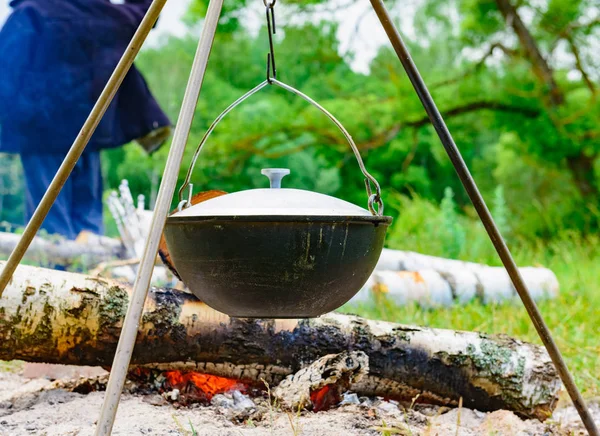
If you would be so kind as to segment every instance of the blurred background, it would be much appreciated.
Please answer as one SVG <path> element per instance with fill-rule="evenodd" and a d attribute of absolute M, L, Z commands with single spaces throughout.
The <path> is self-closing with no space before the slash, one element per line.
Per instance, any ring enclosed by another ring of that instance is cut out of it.
<path fill-rule="evenodd" d="M 600 12 L 595 0 L 521 1 L 518 10 L 530 47 L 503 16 L 497 0 L 413 0 L 388 2 L 412 48 L 412 52 L 466 160 L 509 240 L 548 241 L 570 235 L 592 236 L 598 231 L 600 184 L 600 134 L 597 86 L 600 73 Z M 481 232 L 469 202 L 440 144 L 368 4 L 356 1 L 281 2 L 277 7 L 279 30 L 276 49 L 280 78 L 319 100 L 344 123 L 362 150 L 367 166 L 382 184 L 388 209 L 398 220 L 390 243 L 417 243 L 433 254 L 472 258 L 484 247 L 473 246 L 473 238 Z M 286 166 L 292 169 L 291 185 L 335 195 L 362 205 L 366 200 L 360 173 L 344 138 L 315 109 L 277 89 L 267 89 L 231 114 L 212 136 L 193 176 L 196 189 L 241 190 L 265 185 L 260 169 L 265 166 Z M 261 1 L 228 0 L 194 123 L 182 176 L 195 146 L 208 125 L 228 104 L 264 78 L 267 42 Z M 207 1 L 170 2 L 158 27 L 137 62 L 163 108 L 174 121 L 177 117 Z M 134 144 L 103 154 L 107 189 L 115 189 L 122 178 L 127 178 L 135 194 L 156 195 L 168 147 L 149 158 Z M 22 190 L 18 159 L 5 156 L 0 175 L 0 220 L 22 225 Z M 437 219 L 450 219 L 441 227 Z"/>
<path fill-rule="evenodd" d="M 388 1 L 413 55 L 501 229 L 521 265 L 544 265 L 554 270 L 561 283 L 561 297 L 540 306 L 585 390 L 600 391 L 599 366 L 600 296 L 599 236 L 600 214 L 600 100 L 600 4 L 595 0 L 420 0 Z M 339 118 L 356 140 L 369 170 L 382 184 L 387 213 L 396 218 L 386 243 L 391 248 L 499 265 L 494 251 L 446 155 L 368 2 L 353 0 L 280 0 L 276 8 L 278 28 L 276 43 L 278 78 L 313 97 Z M 365 206 L 364 182 L 350 149 L 334 125 L 300 99 L 269 87 L 229 115 L 211 136 L 192 177 L 196 190 L 221 189 L 229 192 L 267 186 L 268 180 L 259 174 L 262 167 L 286 167 L 293 170 L 285 185 L 325 193 Z M 180 185 L 196 145 L 214 118 L 229 104 L 264 79 L 268 46 L 262 0 L 227 0 L 180 175 Z M 136 62 L 164 110 L 176 121 L 208 1 L 169 1 L 158 28 Z M 384 319 L 445 327 L 507 333 L 538 342 L 523 308 L 512 305 L 484 307 L 476 301 L 466 307 L 428 311 L 414 307 L 396 308 L 382 302 L 359 311 Z M 149 158 L 138 145 L 102 152 L 107 191 L 117 188 L 122 179 L 128 179 L 132 192 L 154 201 L 168 151 L 168 145 Z M 0 167 L 0 220 L 15 226 L 23 225 L 23 189 L 18 156 L 3 155 Z M 113 225 L 107 221 L 108 233 L 117 235 Z"/>

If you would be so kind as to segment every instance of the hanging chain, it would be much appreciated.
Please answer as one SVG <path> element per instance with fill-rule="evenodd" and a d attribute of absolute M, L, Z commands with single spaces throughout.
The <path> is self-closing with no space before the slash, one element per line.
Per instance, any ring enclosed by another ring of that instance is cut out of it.
<path fill-rule="evenodd" d="M 272 79 L 277 79 L 277 74 L 275 58 L 274 49 L 273 35 L 276 34 L 276 25 L 274 7 L 277 0 L 262 0 L 266 8 L 266 18 L 268 31 L 269 43 L 269 52 L 267 56 L 267 82 L 272 85 Z"/>
<path fill-rule="evenodd" d="M 383 216 L 384 206 L 381 195 L 381 188 L 377 181 L 366 169 L 358 148 L 351 136 L 341 123 L 329 112 L 322 106 L 310 97 L 296 89 L 278 80 L 275 60 L 273 36 L 276 32 L 276 27 L 274 9 L 277 0 L 262 0 L 265 6 L 269 41 L 269 52 L 267 56 L 267 79 L 238 99 L 222 112 L 213 122 L 203 137 L 194 154 L 184 182 L 179 191 L 179 200 L 178 211 L 190 207 L 193 187 L 190 182 L 196 162 L 204 145 L 215 128 L 231 111 L 251 96 L 270 85 L 275 85 L 297 95 L 315 107 L 332 121 L 342 133 L 350 145 L 354 155 L 365 178 L 365 185 L 368 196 L 368 209 L 375 216 Z M 183 199 L 187 189 L 187 199 Z"/>
<path fill-rule="evenodd" d="M 269 43 L 269 52 L 267 55 L 266 81 L 269 85 L 278 84 L 274 47 L 274 36 L 276 33 L 276 25 L 274 7 L 278 0 L 263 0 L 266 10 L 266 15 Z M 358 150 L 350 138 L 350 142 L 361 167 L 361 170 L 366 177 L 365 182 L 367 193 L 369 198 L 368 205 L 369 210 L 375 215 L 382 215 L 384 207 L 381 197 L 381 193 L 379 185 L 375 179 L 366 171 Z M 325 111 L 330 118 L 339 124 L 332 115 Z M 306 98 L 305 96 L 293 89 L 293 92 Z M 373 184 L 376 192 L 373 194 L 372 185 Z M 318 106 L 315 102 L 309 99 L 310 102 Z M 342 132 L 346 130 L 340 125 Z"/>

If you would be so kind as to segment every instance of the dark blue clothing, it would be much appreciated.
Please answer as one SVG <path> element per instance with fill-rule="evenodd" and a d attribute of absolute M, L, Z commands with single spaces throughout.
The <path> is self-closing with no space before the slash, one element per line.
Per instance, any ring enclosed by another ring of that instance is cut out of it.
<path fill-rule="evenodd" d="M 51 234 L 61 234 L 70 239 L 74 239 L 84 230 L 97 234 L 103 234 L 102 206 L 102 178 L 99 152 L 84 152 L 44 221 L 42 228 L 46 230 Z M 65 155 L 49 153 L 22 154 L 21 159 L 25 173 L 35 176 L 26 178 L 26 218 L 29 220 L 62 162 Z"/>
<path fill-rule="evenodd" d="M 10 4 L 14 10 L 0 32 L 0 122 L 1 130 L 0 151 L 19 153 L 66 153 L 78 133 L 150 5 L 151 0 L 129 0 L 124 4 L 114 5 L 108 0 L 13 0 Z M 92 151 L 119 146 L 146 135 L 157 128 L 171 124 L 151 94 L 142 75 L 133 66 L 86 149 Z"/>
<path fill-rule="evenodd" d="M 29 219 L 45 192 L 150 5 L 152 0 L 126 0 L 124 4 L 113 4 L 108 0 L 13 0 L 10 4 L 14 10 L 0 32 L 0 151 L 20 154 L 25 173 L 27 219 Z M 102 183 L 99 150 L 124 145 L 170 123 L 150 92 L 142 75 L 132 67 L 111 104 L 82 156 L 42 226 L 50 233 L 58 233 L 74 240 L 83 229 L 102 235 Z"/>

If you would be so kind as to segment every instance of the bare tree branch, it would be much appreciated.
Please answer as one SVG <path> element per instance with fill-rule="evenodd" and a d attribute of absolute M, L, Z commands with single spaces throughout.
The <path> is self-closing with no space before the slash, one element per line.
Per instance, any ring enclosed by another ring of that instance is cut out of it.
<path fill-rule="evenodd" d="M 551 45 L 549 50 L 552 54 L 557 47 L 559 42 L 567 37 L 567 36 L 572 35 L 578 31 L 584 31 L 593 29 L 596 26 L 600 25 L 600 18 L 598 18 L 586 23 L 576 23 L 572 22 L 567 25 L 563 28 L 556 31 L 555 33 L 557 36 Z"/>
<path fill-rule="evenodd" d="M 590 30 L 597 26 L 600 26 L 600 17 L 598 17 L 586 23 L 571 23 L 564 29 L 560 32 L 560 36 L 563 36 L 567 34 L 571 34 L 573 31 L 586 30 Z"/>
<path fill-rule="evenodd" d="M 565 38 L 569 44 L 572 52 L 575 58 L 576 67 L 581 74 L 583 79 L 587 86 L 594 95 L 597 92 L 594 84 L 587 73 L 583 65 L 578 47 L 576 45 L 573 37 L 569 33 Z"/>
<path fill-rule="evenodd" d="M 507 47 L 499 42 L 495 42 L 497 43 L 492 44 L 488 50 L 480 60 L 476 62 L 474 66 L 459 76 L 454 78 L 443 81 L 432 85 L 430 89 L 435 89 L 450 85 L 461 81 L 467 77 L 476 73 L 484 66 L 487 59 L 492 56 L 495 50 L 499 49 L 505 53 L 509 57 L 514 57 L 518 55 L 518 51 Z"/>
<path fill-rule="evenodd" d="M 263 138 L 276 133 L 283 133 L 291 137 L 297 136 L 308 133 L 312 134 L 316 139 L 294 147 L 283 150 L 267 152 L 263 150 L 258 150 L 255 146 L 258 136 L 252 136 L 241 141 L 237 141 L 234 148 L 237 154 L 231 158 L 228 167 L 228 173 L 240 171 L 240 165 L 252 156 L 259 155 L 270 159 L 278 158 L 302 151 L 313 146 L 318 141 L 324 144 L 337 145 L 345 142 L 339 132 L 325 128 L 319 128 L 313 124 L 305 125 L 296 125 L 278 126 L 277 130 L 272 132 L 263 132 L 258 135 Z M 430 120 L 427 116 L 415 120 L 398 122 L 378 134 L 363 142 L 357 142 L 357 147 L 362 151 L 366 151 L 384 146 L 394 139 L 405 128 L 413 128 L 413 146 L 402 166 L 404 170 L 409 166 L 416 154 L 418 143 L 417 130 L 429 124 Z M 443 111 L 443 115 L 445 119 L 483 110 L 489 110 L 510 113 L 528 118 L 536 118 L 541 113 L 537 109 L 518 106 L 492 101 L 477 101 Z M 348 158 L 353 156 L 349 153 Z"/>
<path fill-rule="evenodd" d="M 539 117 L 539 111 L 535 109 L 511 105 L 499 102 L 484 101 L 473 102 L 447 110 L 443 112 L 443 117 L 447 119 L 465 114 L 482 110 L 489 110 L 512 113 L 531 118 Z M 389 129 L 372 138 L 368 141 L 358 144 L 358 147 L 362 150 L 366 150 L 376 148 L 386 144 L 397 136 L 403 128 L 410 127 L 418 129 L 427 125 L 430 123 L 428 115 L 417 120 L 409 121 L 396 124 Z"/>
<path fill-rule="evenodd" d="M 559 87 L 555 79 L 551 68 L 547 61 L 543 56 L 536 42 L 515 8 L 510 0 L 495 0 L 498 8 L 504 17 L 507 24 L 514 30 L 527 57 L 532 65 L 534 74 L 547 86 L 550 92 L 550 103 L 554 106 L 560 106 L 564 101 L 564 96 L 563 92 Z"/>

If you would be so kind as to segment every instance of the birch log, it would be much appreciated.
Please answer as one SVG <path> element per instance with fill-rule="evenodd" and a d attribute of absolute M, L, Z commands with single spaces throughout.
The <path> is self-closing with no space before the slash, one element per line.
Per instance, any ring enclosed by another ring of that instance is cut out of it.
<path fill-rule="evenodd" d="M 124 256 L 124 248 L 120 240 L 88 234 L 84 240 L 72 241 L 55 235 L 50 239 L 35 237 L 25 255 L 25 260 L 42 265 L 53 265 L 70 266 L 77 262 L 84 267 L 91 267 L 103 262 Z M 19 234 L 0 232 L 0 256 L 8 257 L 21 238 Z"/>
<path fill-rule="evenodd" d="M 164 364 L 243 379 L 276 381 L 325 355 L 349 351 L 363 351 L 369 358 L 370 374 L 351 388 L 360 394 L 378 395 L 407 400 L 419 395 L 419 401 L 455 406 L 461 396 L 465 406 L 482 410 L 510 409 L 524 416 L 545 419 L 554 408 L 561 383 L 544 348 L 501 336 L 425 328 L 367 320 L 358 317 L 331 313 L 317 319 L 293 320 L 251 320 L 233 319 L 212 310 L 188 293 L 172 290 L 152 289 L 146 302 L 132 364 Z M 70 273 L 20 266 L 0 301 L 0 359 L 96 366 L 109 366 L 112 361 L 131 290 L 116 282 Z"/>
<path fill-rule="evenodd" d="M 396 304 L 401 305 L 415 302 L 424 307 L 449 306 L 456 303 L 463 304 L 477 298 L 485 304 L 494 303 L 519 298 L 504 267 L 492 267 L 480 264 L 440 258 L 411 252 L 384 249 L 375 271 L 363 288 L 351 302 L 360 303 L 370 300 L 374 295 L 384 295 Z M 559 291 L 559 283 L 556 276 L 551 270 L 540 267 L 527 267 L 519 269 L 534 299 L 539 300 L 556 297 Z"/>
<path fill-rule="evenodd" d="M 136 270 L 139 260 L 128 258 L 127 251 L 120 240 L 84 232 L 77 240 L 71 241 L 59 236 L 53 236 L 49 239 L 36 236 L 25 255 L 25 260 L 36 265 L 69 267 L 76 264 L 83 269 L 90 270 L 90 275 L 108 276 L 124 280 L 133 283 L 136 276 Z M 0 256 L 8 257 L 20 239 L 20 235 L 11 233 L 0 232 Z M 156 266 L 152 278 L 152 282 L 159 285 L 169 284 L 176 285 L 177 281 L 169 271 L 164 266 Z M 161 261 L 157 259 L 157 264 Z"/>

